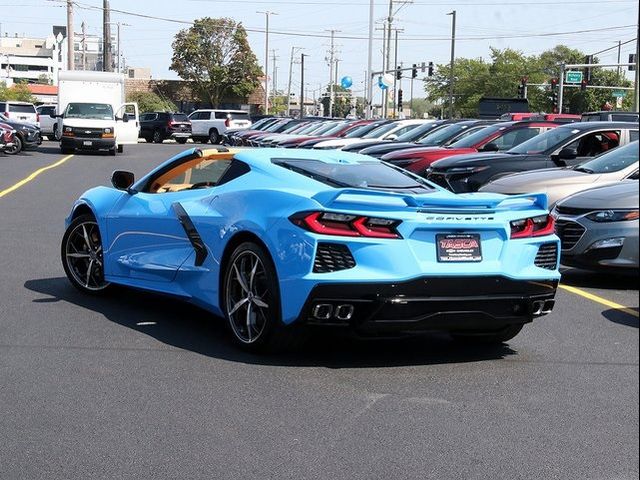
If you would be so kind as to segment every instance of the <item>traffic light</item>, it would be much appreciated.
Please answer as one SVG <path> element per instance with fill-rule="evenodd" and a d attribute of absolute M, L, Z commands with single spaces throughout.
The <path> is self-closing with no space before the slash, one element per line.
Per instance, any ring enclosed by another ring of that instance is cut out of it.
<path fill-rule="evenodd" d="M 418 74 L 417 69 L 417 64 L 413 64 L 412 67 L 412 78 L 416 78 Z"/>
<path fill-rule="evenodd" d="M 520 85 L 518 87 L 518 97 L 521 98 L 526 98 L 526 90 L 528 77 L 523 77 L 522 76 Z"/>
<path fill-rule="evenodd" d="M 628 63 L 636 63 L 636 54 L 629 54 L 628 61 Z M 629 65 L 628 68 L 629 71 L 633 71 L 636 70 L 637 65 Z"/>
<path fill-rule="evenodd" d="M 400 80 L 402 77 L 402 73 L 401 66 L 397 66 L 396 71 L 396 79 Z"/>
<path fill-rule="evenodd" d="M 428 62 L 428 75 L 429 77 L 433 76 L 434 72 L 434 66 L 433 62 Z"/>
<path fill-rule="evenodd" d="M 558 79 L 556 78 L 551 78 L 549 84 L 550 82 L 550 87 L 552 92 L 556 91 L 558 86 Z"/>
<path fill-rule="evenodd" d="M 398 110 L 401 111 L 403 110 L 403 93 L 402 89 L 399 89 L 397 93 L 397 100 Z"/>
<path fill-rule="evenodd" d="M 586 79 L 587 83 L 591 81 L 591 68 L 589 67 L 585 67 L 583 71 L 584 75 L 585 80 Z M 592 55 L 587 55 L 586 54 L 584 63 L 589 65 L 593 63 L 593 60 L 594 56 Z"/>
<path fill-rule="evenodd" d="M 581 82 L 580 86 L 580 90 L 582 91 L 586 91 L 587 90 L 588 80 L 584 79 Z"/>

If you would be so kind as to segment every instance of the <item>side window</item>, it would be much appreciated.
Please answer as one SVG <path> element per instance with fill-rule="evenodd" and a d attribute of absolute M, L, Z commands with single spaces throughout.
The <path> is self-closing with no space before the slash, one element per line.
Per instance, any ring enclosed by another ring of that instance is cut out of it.
<path fill-rule="evenodd" d="M 161 193 L 174 192 L 198 188 L 203 188 L 215 186 L 229 166 L 231 159 L 211 159 L 197 158 L 180 164 L 169 170 L 162 173 L 156 178 L 152 180 L 149 189 L 149 193 Z"/>
<path fill-rule="evenodd" d="M 637 130 L 630 130 L 629 133 L 630 138 L 630 142 L 637 141 L 639 138 L 639 131 Z"/>
<path fill-rule="evenodd" d="M 626 178 L 629 180 L 638 180 L 639 178 L 639 171 L 637 170 L 631 174 Z"/>
<path fill-rule="evenodd" d="M 0 103 L 0 113 L 3 113 L 4 114 L 6 110 L 6 103 Z"/>
<path fill-rule="evenodd" d="M 160 114 L 156 114 L 156 118 L 161 121 L 169 120 L 168 119 L 168 114 L 166 113 L 158 113 Z"/>
<path fill-rule="evenodd" d="M 620 131 L 607 131 L 603 132 L 593 132 L 583 136 L 566 147 L 576 149 L 578 157 L 589 157 L 598 155 L 619 145 L 620 137 Z"/>
<path fill-rule="evenodd" d="M 228 115 L 228 113 L 226 112 L 215 112 L 215 118 L 218 119 L 227 119 Z"/>
<path fill-rule="evenodd" d="M 541 131 L 541 127 L 531 127 L 529 128 L 524 128 L 508 131 L 503 135 L 495 139 L 491 142 L 497 145 L 500 150 L 507 150 L 520 144 L 538 135 Z"/>

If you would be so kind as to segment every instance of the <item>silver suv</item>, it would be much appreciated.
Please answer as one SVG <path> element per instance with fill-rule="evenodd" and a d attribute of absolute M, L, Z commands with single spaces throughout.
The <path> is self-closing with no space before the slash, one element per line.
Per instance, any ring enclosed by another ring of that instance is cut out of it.
<path fill-rule="evenodd" d="M 34 105 L 32 103 L 16 101 L 2 101 L 0 104 L 0 113 L 4 115 L 11 120 L 16 122 L 33 124 L 39 126 L 39 116 Z"/>

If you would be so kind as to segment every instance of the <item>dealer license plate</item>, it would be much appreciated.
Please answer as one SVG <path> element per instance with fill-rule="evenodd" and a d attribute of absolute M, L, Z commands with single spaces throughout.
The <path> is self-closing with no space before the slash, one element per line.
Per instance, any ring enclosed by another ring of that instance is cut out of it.
<path fill-rule="evenodd" d="M 92 141 L 83 141 L 83 145 L 86 146 L 92 146 Z"/>
<path fill-rule="evenodd" d="M 436 234 L 437 252 L 437 258 L 438 262 L 480 262 L 482 258 L 480 234 Z"/>

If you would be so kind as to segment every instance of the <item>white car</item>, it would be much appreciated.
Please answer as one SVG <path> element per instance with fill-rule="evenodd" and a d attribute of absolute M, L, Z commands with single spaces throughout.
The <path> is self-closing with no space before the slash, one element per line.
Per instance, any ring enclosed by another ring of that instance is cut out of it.
<path fill-rule="evenodd" d="M 57 104 L 45 104 L 43 105 L 39 105 L 36 109 L 39 116 L 41 133 L 43 136 L 47 136 L 49 140 L 53 140 L 56 133 L 57 119 L 51 117 L 56 114 Z"/>
<path fill-rule="evenodd" d="M 219 143 L 224 133 L 230 129 L 245 129 L 251 126 L 252 123 L 249 117 L 249 113 L 241 110 L 231 110 L 204 109 L 195 111 L 188 116 L 192 126 L 192 137 L 194 141 L 205 142 L 209 141 L 213 144 Z"/>
<path fill-rule="evenodd" d="M 11 120 L 21 123 L 27 123 L 39 126 L 39 116 L 34 105 L 32 103 L 16 101 L 8 101 L 0 101 L 0 113 L 4 115 Z"/>
<path fill-rule="evenodd" d="M 348 145 L 358 143 L 364 140 L 393 140 L 407 132 L 425 123 L 432 122 L 436 120 L 414 119 L 400 120 L 384 124 L 366 134 L 360 138 L 340 138 L 328 140 L 320 142 L 313 146 L 313 149 L 340 149 Z"/>

